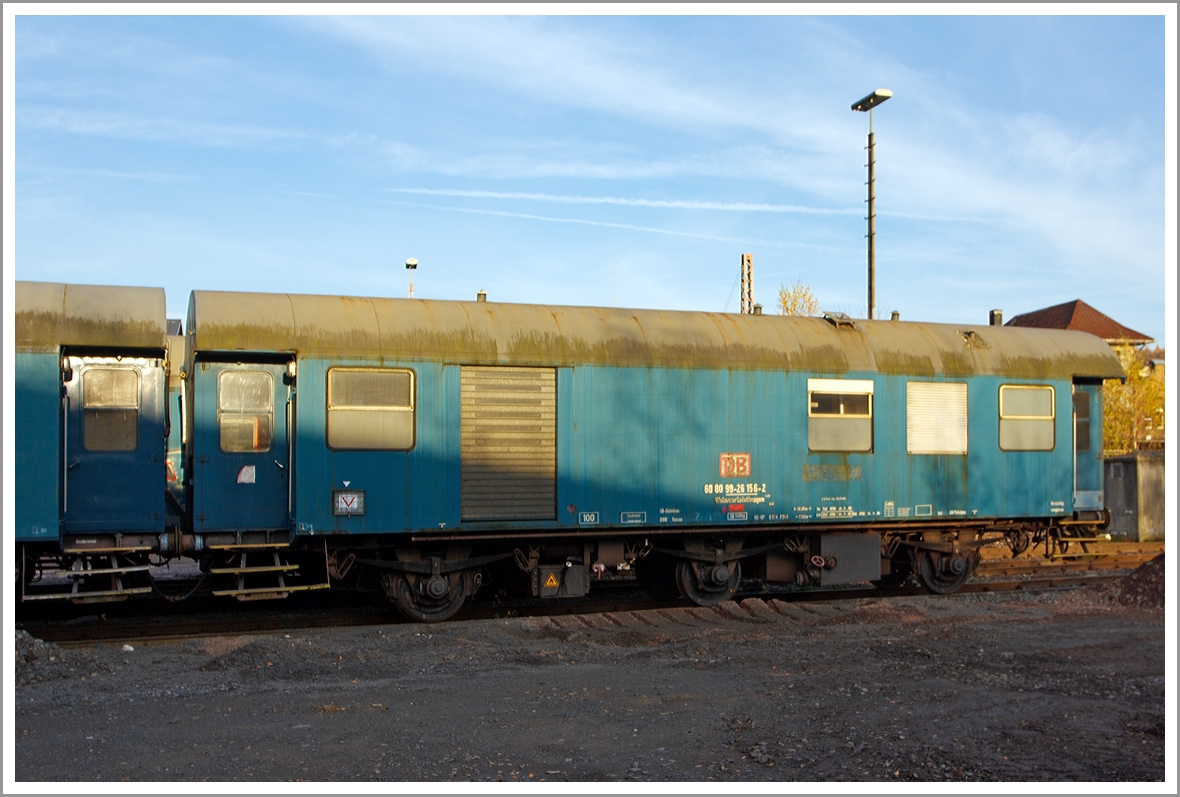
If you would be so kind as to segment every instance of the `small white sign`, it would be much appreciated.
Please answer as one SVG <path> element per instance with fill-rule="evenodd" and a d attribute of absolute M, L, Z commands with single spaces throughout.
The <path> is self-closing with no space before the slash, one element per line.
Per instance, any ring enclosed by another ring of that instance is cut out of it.
<path fill-rule="evenodd" d="M 354 490 L 339 490 L 333 492 L 333 514 L 340 516 L 365 515 L 364 501 L 364 491 Z"/>
<path fill-rule="evenodd" d="M 243 466 L 239 471 L 237 477 L 237 483 L 242 484 L 254 484 L 256 471 L 254 465 L 249 465 L 247 466 Z"/>

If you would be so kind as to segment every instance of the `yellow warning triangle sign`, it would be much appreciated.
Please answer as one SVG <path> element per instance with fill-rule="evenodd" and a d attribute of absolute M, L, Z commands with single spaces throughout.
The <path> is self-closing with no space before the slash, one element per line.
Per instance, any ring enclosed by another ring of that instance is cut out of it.
<path fill-rule="evenodd" d="M 559 587 L 559 583 L 554 573 L 551 572 L 548 577 L 544 585 L 547 588 L 552 588 Z"/>

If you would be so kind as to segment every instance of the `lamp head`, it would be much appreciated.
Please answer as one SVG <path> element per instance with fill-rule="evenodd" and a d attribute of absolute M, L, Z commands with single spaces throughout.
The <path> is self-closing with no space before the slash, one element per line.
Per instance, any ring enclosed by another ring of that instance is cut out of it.
<path fill-rule="evenodd" d="M 892 90 L 880 88 L 853 104 L 851 108 L 853 111 L 866 112 L 887 100 L 893 96 Z"/>
<path fill-rule="evenodd" d="M 414 270 L 417 268 L 418 262 L 415 258 L 408 258 L 405 262 L 406 269 L 410 270 Z"/>

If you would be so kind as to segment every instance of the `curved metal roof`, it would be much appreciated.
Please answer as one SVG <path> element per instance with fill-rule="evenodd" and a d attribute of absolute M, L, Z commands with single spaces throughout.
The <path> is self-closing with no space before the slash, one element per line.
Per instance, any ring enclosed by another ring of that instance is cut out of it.
<path fill-rule="evenodd" d="M 603 365 L 791 370 L 831 374 L 855 372 L 958 376 L 994 374 L 1017 378 L 1122 378 L 1125 374 L 1111 349 L 1096 336 L 1072 331 L 861 320 L 838 326 L 827 319 L 759 315 L 332 296 L 193 291 L 186 325 L 195 352 L 295 352 L 302 356 L 438 360 L 462 364 Z"/>
<path fill-rule="evenodd" d="M 60 346 L 95 346 L 163 349 L 165 328 L 165 291 L 161 288 L 103 286 L 17 281 L 15 285 L 15 338 L 17 351 L 57 351 Z"/>

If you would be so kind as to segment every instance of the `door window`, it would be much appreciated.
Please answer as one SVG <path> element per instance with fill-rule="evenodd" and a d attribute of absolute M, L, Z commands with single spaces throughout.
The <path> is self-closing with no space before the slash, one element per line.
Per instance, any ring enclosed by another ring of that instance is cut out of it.
<path fill-rule="evenodd" d="M 86 451 L 134 451 L 138 444 L 139 388 L 139 372 L 129 368 L 87 368 L 83 375 L 83 444 Z"/>
<path fill-rule="evenodd" d="M 265 452 L 271 449 L 273 434 L 274 412 L 274 391 L 272 374 L 262 371 L 222 371 L 218 378 L 218 419 L 221 450 L 227 452 Z"/>
<path fill-rule="evenodd" d="M 1089 452 L 1091 445 L 1090 400 L 1090 394 L 1082 390 L 1073 394 L 1073 401 L 1075 417 L 1075 430 L 1076 452 Z"/>

